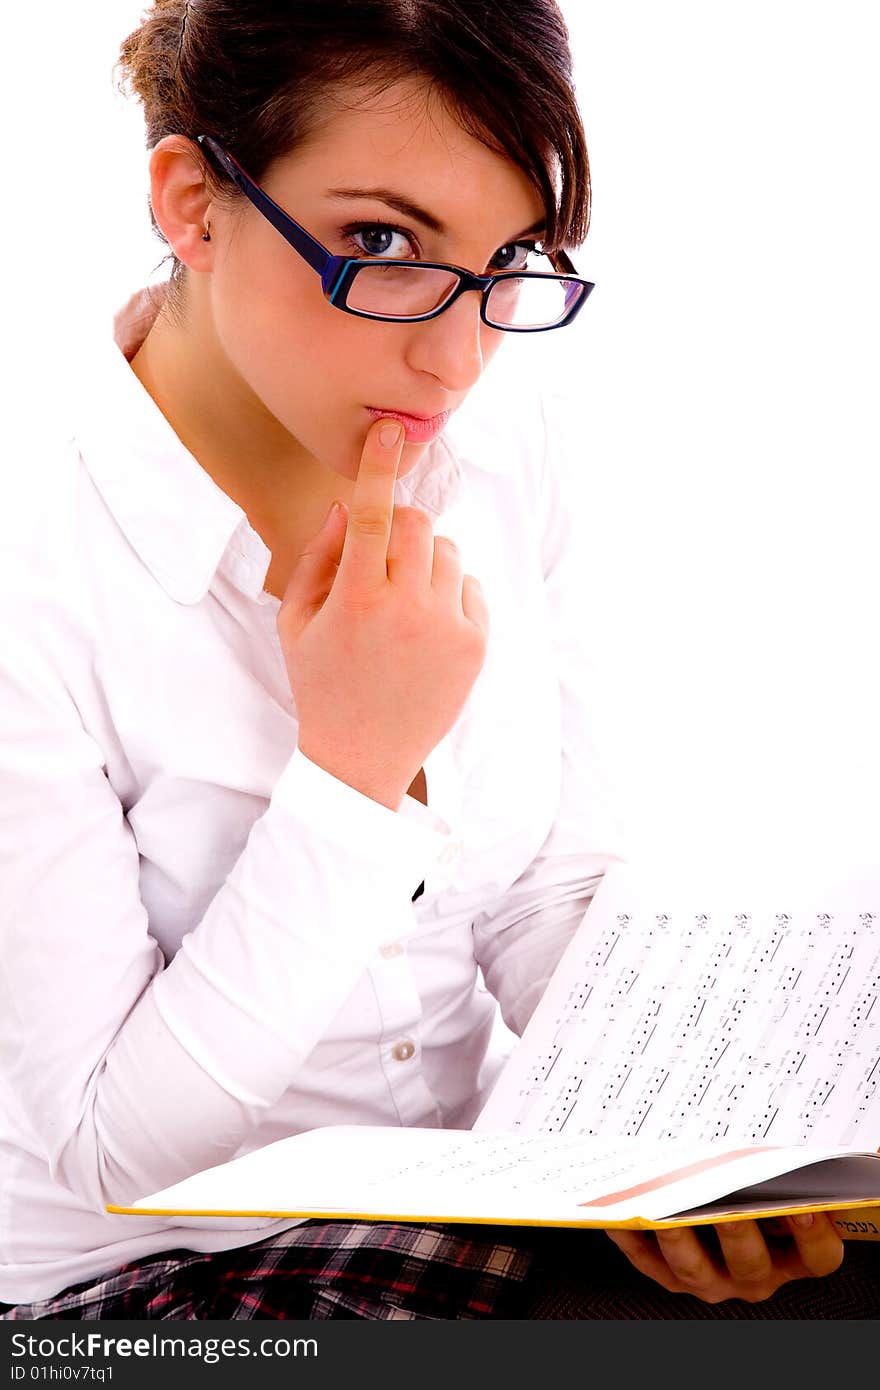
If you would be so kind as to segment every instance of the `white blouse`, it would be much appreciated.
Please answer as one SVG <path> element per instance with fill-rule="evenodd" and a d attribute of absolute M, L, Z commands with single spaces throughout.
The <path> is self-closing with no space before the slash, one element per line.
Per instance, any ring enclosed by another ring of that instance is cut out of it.
<path fill-rule="evenodd" d="M 461 548 L 464 570 L 479 577 L 491 616 L 487 657 L 457 724 L 424 761 L 428 807 L 407 796 L 394 812 L 332 776 L 297 750 L 297 718 L 275 625 L 280 602 L 262 589 L 271 555 L 242 512 L 188 453 L 127 363 L 150 325 L 148 302 L 138 294 L 116 318 L 116 334 L 92 354 L 73 441 L 31 478 L 0 563 L 0 1103 L 0 1302 L 30 1302 L 163 1249 L 218 1250 L 263 1238 L 293 1221 L 181 1221 L 112 1215 L 104 1211 L 283 1136 L 328 1123 L 469 1127 L 501 1064 L 492 1039 L 498 999 L 505 1023 L 519 1033 L 610 861 L 623 857 L 620 830 L 590 736 L 589 596 L 578 585 L 577 557 L 588 529 L 565 501 L 567 463 L 541 394 L 512 393 L 503 412 L 489 409 L 478 387 L 409 475 L 397 480 L 396 503 L 420 507 Z"/>

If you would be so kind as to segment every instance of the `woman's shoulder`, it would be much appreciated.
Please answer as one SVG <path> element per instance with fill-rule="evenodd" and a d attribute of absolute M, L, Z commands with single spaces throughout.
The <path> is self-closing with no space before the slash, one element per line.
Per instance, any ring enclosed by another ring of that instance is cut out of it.
<path fill-rule="evenodd" d="M 50 435 L 33 442 L 17 445 L 14 459 L 9 458 L 4 490 L 7 520 L 7 540 L 2 549 L 2 559 L 5 567 L 17 570 L 22 565 L 29 571 L 46 572 L 60 557 L 57 547 L 64 543 L 64 560 L 68 562 L 71 539 L 75 533 L 78 516 L 76 498 L 81 482 L 81 463 L 75 441 L 71 436 Z"/>
<path fill-rule="evenodd" d="M 509 505 L 527 511 L 534 525 L 545 527 L 571 492 L 584 468 L 583 450 L 577 445 L 577 404 L 571 389 L 538 373 L 519 368 L 506 376 L 502 371 L 486 375 L 447 426 L 444 441 L 464 471 L 474 469 L 489 476 L 489 485 L 497 483 Z"/>
<path fill-rule="evenodd" d="M 462 464 L 490 473 L 509 477 L 516 474 L 532 473 L 541 466 L 544 447 L 544 388 L 540 381 L 521 367 L 506 370 L 496 360 L 491 365 L 447 425 L 443 436 Z"/>
<path fill-rule="evenodd" d="M 32 644 L 50 640 L 57 619 L 68 625 L 81 606 L 83 568 L 94 554 L 97 541 L 92 490 L 74 438 L 61 436 L 17 451 L 14 468 L 10 468 L 4 492 L 7 509 L 6 537 L 0 551 L 0 603 L 5 634 L 20 628 Z"/>

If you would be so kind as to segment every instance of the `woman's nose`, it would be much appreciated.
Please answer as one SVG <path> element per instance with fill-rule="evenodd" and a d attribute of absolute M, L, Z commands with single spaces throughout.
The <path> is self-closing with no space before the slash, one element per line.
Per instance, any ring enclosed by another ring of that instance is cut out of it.
<path fill-rule="evenodd" d="M 436 376 L 450 392 L 465 392 L 476 383 L 501 336 L 501 331 L 493 329 L 483 323 L 480 316 L 480 296 L 475 290 L 463 294 L 448 308 L 435 318 L 414 326 L 409 357 L 412 366 Z"/>

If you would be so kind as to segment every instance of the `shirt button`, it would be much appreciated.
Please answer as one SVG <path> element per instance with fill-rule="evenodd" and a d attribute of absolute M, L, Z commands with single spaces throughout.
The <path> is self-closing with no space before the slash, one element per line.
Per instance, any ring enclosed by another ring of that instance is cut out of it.
<path fill-rule="evenodd" d="M 393 942 L 385 945 L 380 948 L 380 953 L 383 958 L 388 959 L 392 959 L 398 957 L 402 954 L 404 949 L 401 943 L 397 942 Z"/>
<path fill-rule="evenodd" d="M 445 864 L 449 864 L 459 857 L 462 851 L 463 845 L 462 840 L 451 840 L 443 849 L 438 857 L 438 862 Z"/>
<path fill-rule="evenodd" d="M 392 1050 L 392 1055 L 395 1060 L 402 1061 L 406 1061 L 413 1057 L 415 1050 L 415 1044 L 409 1039 L 404 1039 L 395 1044 Z"/>

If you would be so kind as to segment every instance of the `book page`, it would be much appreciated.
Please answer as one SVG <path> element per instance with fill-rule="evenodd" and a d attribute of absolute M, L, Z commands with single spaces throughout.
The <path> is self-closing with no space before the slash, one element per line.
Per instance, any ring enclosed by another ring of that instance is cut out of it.
<path fill-rule="evenodd" d="M 607 873 L 519 1044 L 515 1048 L 474 1128 L 659 1141 L 678 1139 L 730 1143 L 880 1146 L 880 875 L 863 874 L 823 890 L 738 893 L 735 886 L 696 891 L 656 887 L 621 864 Z"/>
<path fill-rule="evenodd" d="M 203 1214 L 299 1215 L 311 1212 L 448 1220 L 492 1220 L 500 1222 L 563 1222 L 600 1226 L 631 1218 L 656 1219 L 787 1173 L 802 1201 L 829 1198 L 849 1206 L 855 1193 L 880 1193 L 880 1157 L 847 1153 L 845 1163 L 831 1164 L 827 1182 L 813 1151 L 755 1147 L 726 1150 L 722 1146 L 671 1141 L 660 1154 L 649 1144 L 570 1137 L 410 1128 L 337 1126 L 319 1129 L 278 1141 L 136 1201 L 128 1211 Z"/>

